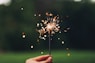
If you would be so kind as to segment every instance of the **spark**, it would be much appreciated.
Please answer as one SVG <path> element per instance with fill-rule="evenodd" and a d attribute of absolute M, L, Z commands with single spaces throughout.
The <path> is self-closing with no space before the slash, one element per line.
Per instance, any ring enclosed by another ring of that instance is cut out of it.
<path fill-rule="evenodd" d="M 64 41 L 62 41 L 62 44 L 64 44 Z"/>
<path fill-rule="evenodd" d="M 64 32 L 67 32 L 71 29 L 69 27 L 65 29 Z"/>
<path fill-rule="evenodd" d="M 37 42 L 39 42 L 39 39 L 37 39 Z"/>
<path fill-rule="evenodd" d="M 60 40 L 60 38 L 57 39 Z"/>
<path fill-rule="evenodd" d="M 64 32 L 67 32 L 67 30 L 64 30 Z"/>
<path fill-rule="evenodd" d="M 34 47 L 32 44 L 31 46 L 32 50 Z"/>
<path fill-rule="evenodd" d="M 41 14 L 37 15 L 40 16 L 41 16 Z"/>
<path fill-rule="evenodd" d="M 41 26 L 39 25 L 41 24 L 37 23 L 37 27 Z"/>
<path fill-rule="evenodd" d="M 26 36 L 24 32 L 22 32 L 22 38 L 25 38 Z"/>
<path fill-rule="evenodd" d="M 68 30 L 70 30 L 69 26 L 67 29 Z"/>
<path fill-rule="evenodd" d="M 61 33 L 61 31 L 58 32 Z"/>
<path fill-rule="evenodd" d="M 21 36 L 24 38 L 27 36 L 23 35 Z"/>
<path fill-rule="evenodd" d="M 52 12 L 51 14 L 50 12 L 49 16 L 53 16 Z"/>
<path fill-rule="evenodd" d="M 35 13 L 34 16 L 37 16 Z"/>
<path fill-rule="evenodd" d="M 44 35 L 44 37 L 47 37 L 47 35 Z"/>
<path fill-rule="evenodd" d="M 24 10 L 24 8 L 21 8 L 21 10 Z"/>
<path fill-rule="evenodd" d="M 49 14 L 50 13 L 46 12 L 46 16 L 49 16 Z"/>

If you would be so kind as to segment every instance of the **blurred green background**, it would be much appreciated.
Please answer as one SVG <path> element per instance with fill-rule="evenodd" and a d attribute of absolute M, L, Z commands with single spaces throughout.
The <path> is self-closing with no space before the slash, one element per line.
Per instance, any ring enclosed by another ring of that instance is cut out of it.
<path fill-rule="evenodd" d="M 60 18 L 63 22 L 61 26 L 62 28 L 62 30 L 64 30 L 69 27 L 70 29 L 67 33 L 64 32 L 60 34 L 56 34 L 53 38 L 52 42 L 51 43 L 52 54 L 54 63 L 95 63 L 95 1 L 93 0 L 33 0 L 0 0 L 0 63 L 25 63 L 25 60 L 31 57 L 33 57 L 41 55 L 40 52 L 44 52 L 44 54 L 48 54 L 48 40 L 44 41 L 45 40 L 40 40 L 39 44 L 37 41 L 38 37 L 39 34 L 36 31 L 36 25 L 38 21 L 39 23 L 41 19 L 45 17 L 45 13 L 48 12 L 50 12 L 54 14 L 59 14 Z M 26 37 L 24 38 L 22 38 L 22 33 L 24 32 Z M 61 43 L 61 42 L 63 39 L 65 43 L 63 46 Z M 58 37 L 62 38 L 60 39 L 62 40 L 57 40 Z M 31 45 L 35 46 L 34 47 L 32 50 Z M 38 16 L 40 13 L 41 15 L 41 17 Z M 37 15 L 36 17 L 34 15 L 36 14 Z"/>

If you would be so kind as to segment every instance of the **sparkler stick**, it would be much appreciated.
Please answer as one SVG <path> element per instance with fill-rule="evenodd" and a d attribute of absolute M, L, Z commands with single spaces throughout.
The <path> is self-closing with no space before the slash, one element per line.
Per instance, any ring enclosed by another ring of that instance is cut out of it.
<path fill-rule="evenodd" d="M 51 55 L 51 31 L 49 34 L 49 55 Z"/>

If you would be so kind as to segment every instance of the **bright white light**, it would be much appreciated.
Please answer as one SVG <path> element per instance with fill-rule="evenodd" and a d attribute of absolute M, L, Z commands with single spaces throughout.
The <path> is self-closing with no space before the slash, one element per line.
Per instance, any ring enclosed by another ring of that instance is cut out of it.
<path fill-rule="evenodd" d="M 44 52 L 41 52 L 41 54 L 44 54 Z"/>
<path fill-rule="evenodd" d="M 73 0 L 76 2 L 81 2 L 83 0 Z"/>
<path fill-rule="evenodd" d="M 24 8 L 21 8 L 21 10 L 24 10 Z"/>
<path fill-rule="evenodd" d="M 0 0 L 0 5 L 2 5 L 9 6 L 11 2 L 11 0 Z"/>
<path fill-rule="evenodd" d="M 64 41 L 62 41 L 62 44 L 64 44 Z"/>
<path fill-rule="evenodd" d="M 32 44 L 31 47 L 32 48 L 34 48 Z"/>
<path fill-rule="evenodd" d="M 95 3 L 95 0 L 91 0 L 92 3 Z"/>
<path fill-rule="evenodd" d="M 48 29 L 52 29 L 52 28 L 51 24 L 48 24 L 47 27 Z"/>
<path fill-rule="evenodd" d="M 22 34 L 22 38 L 25 38 L 27 36 L 23 35 Z"/>

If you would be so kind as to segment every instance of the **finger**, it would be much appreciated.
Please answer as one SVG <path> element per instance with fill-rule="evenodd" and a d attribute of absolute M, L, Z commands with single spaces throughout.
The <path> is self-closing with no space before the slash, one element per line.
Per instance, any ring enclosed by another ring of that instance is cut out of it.
<path fill-rule="evenodd" d="M 45 61 L 42 62 L 44 63 L 52 63 L 52 57 L 48 57 Z"/>
<path fill-rule="evenodd" d="M 52 63 L 52 57 L 50 57 L 45 61 L 48 63 Z"/>
<path fill-rule="evenodd" d="M 51 56 L 49 55 L 41 55 L 43 56 L 39 56 L 32 59 L 38 61 L 43 61 L 47 59 L 47 58 Z"/>

